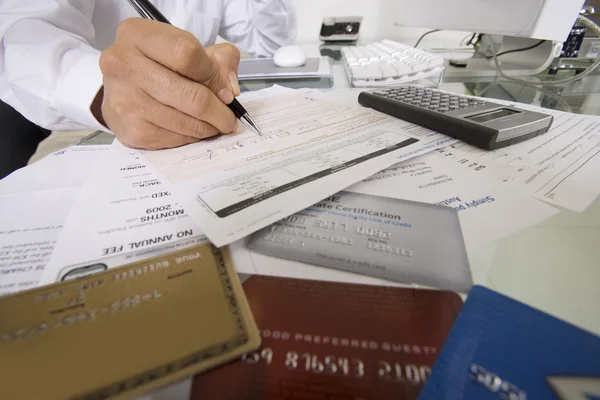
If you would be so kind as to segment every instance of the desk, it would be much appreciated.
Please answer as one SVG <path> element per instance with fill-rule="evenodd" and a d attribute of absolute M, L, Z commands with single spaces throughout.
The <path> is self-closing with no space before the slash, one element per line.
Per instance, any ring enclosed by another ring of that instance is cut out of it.
<path fill-rule="evenodd" d="M 565 210 L 540 224 L 493 243 L 469 252 L 469 258 L 475 283 L 489 287 L 590 331 L 600 334 L 600 198 L 581 214 Z M 556 92 L 562 101 L 534 89 L 511 82 L 494 82 L 494 78 L 476 78 L 446 79 L 439 88 L 452 92 L 521 102 L 549 108 L 564 109 L 565 102 L 574 113 L 600 114 L 600 75 L 593 74 Z M 326 90 L 350 88 L 342 64 L 338 61 L 333 61 L 334 87 Z M 244 90 L 255 90 L 271 86 L 269 82 L 257 81 L 241 84 Z M 318 43 L 302 45 L 310 58 L 319 55 Z M 91 136 L 87 141 L 95 144 L 112 140 L 112 136 L 105 134 Z M 291 86 L 300 87 L 297 82 Z M 285 86 L 286 82 L 277 82 Z"/>

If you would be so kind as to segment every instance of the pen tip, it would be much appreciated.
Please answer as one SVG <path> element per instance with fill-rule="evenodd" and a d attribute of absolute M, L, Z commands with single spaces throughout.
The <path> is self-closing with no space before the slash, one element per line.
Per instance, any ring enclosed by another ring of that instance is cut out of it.
<path fill-rule="evenodd" d="M 259 136 L 262 136 L 262 133 L 255 122 L 254 122 L 250 116 L 246 114 L 244 117 L 244 118 L 253 129 L 257 132 Z"/>

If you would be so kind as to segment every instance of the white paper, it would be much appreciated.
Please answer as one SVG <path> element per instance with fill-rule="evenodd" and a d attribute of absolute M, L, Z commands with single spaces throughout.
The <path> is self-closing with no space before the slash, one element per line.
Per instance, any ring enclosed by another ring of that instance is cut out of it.
<path fill-rule="evenodd" d="M 440 151 L 450 158 L 454 158 L 463 166 L 476 171 L 485 171 L 485 175 L 492 176 L 546 202 L 579 212 L 583 211 L 600 193 L 600 116 L 582 115 L 547 109 L 531 105 L 494 99 L 483 99 L 488 101 L 553 115 L 555 119 L 550 130 L 541 136 L 495 151 L 488 151 L 460 142 L 454 144 Z M 323 98 L 348 104 L 358 104 L 357 98 L 362 88 L 322 93 Z"/>
<path fill-rule="evenodd" d="M 158 177 L 152 166 L 147 163 L 137 150 L 127 149 L 118 149 L 107 155 L 105 162 L 97 167 L 81 190 L 80 195 L 65 223 L 64 229 L 59 237 L 53 254 L 42 277 L 44 283 L 54 282 L 64 276 L 72 267 L 108 259 L 112 261 L 109 266 L 121 265 L 118 262 L 132 262 L 131 257 L 125 257 L 128 253 L 142 254 L 146 251 L 192 238 L 206 240 L 198 227 L 188 216 L 184 208 L 171 191 L 168 184 Z"/>
<path fill-rule="evenodd" d="M 466 246 L 471 249 L 493 242 L 540 222 L 556 214 L 558 210 L 513 188 L 466 169 L 441 155 L 434 152 L 394 166 L 360 182 L 345 190 L 354 192 L 403 199 L 447 206 L 457 209 Z"/>
<path fill-rule="evenodd" d="M 322 267 L 264 255 L 248 250 L 244 244 L 244 240 L 240 240 L 228 246 L 231 254 L 233 265 L 238 273 L 265 275 L 301 279 L 328 281 L 350 283 L 386 286 L 411 287 L 418 287 L 418 285 L 408 284 L 403 284 L 373 277 L 344 271 L 331 268 Z"/>
<path fill-rule="evenodd" d="M 75 188 L 82 186 L 98 161 L 102 160 L 110 148 L 110 145 L 76 145 L 50 154 L 38 161 L 14 172 L 0 181 L 0 195 L 22 193 L 36 191 Z"/>
<path fill-rule="evenodd" d="M 394 166 L 345 190 L 430 203 L 444 203 L 461 209 L 458 213 L 467 248 L 472 249 L 497 240 L 532 225 L 536 224 L 557 213 L 556 209 L 517 190 L 484 177 L 480 174 L 463 169 L 457 164 L 435 153 L 431 153 Z M 393 282 L 368 276 L 271 257 L 249 251 L 244 244 L 244 239 L 229 245 L 236 270 L 241 273 L 279 276 L 293 278 L 381 285 L 400 285 Z M 487 282 L 487 276 L 472 265 L 473 274 L 477 284 Z"/>
<path fill-rule="evenodd" d="M 574 114 L 517 103 L 515 107 L 551 114 L 555 117 L 552 127 L 547 133 L 521 143 L 493 151 L 487 151 L 459 142 L 439 151 L 449 158 L 453 159 L 466 168 L 476 171 L 485 171 L 485 175 L 490 175 L 541 200 L 578 212 L 582 211 L 593 202 L 600 192 L 600 116 L 595 116 Z M 493 100 L 503 104 L 514 104 L 505 101 Z"/>
<path fill-rule="evenodd" d="M 457 140 L 371 110 L 326 102 L 309 94 L 278 90 L 274 92 L 256 92 L 241 101 L 265 133 L 261 138 L 248 128 L 237 134 L 223 136 L 175 149 L 142 153 L 172 184 L 173 190 L 186 205 L 189 213 L 215 245 L 220 246 L 230 243 L 286 216 L 301 210 L 334 193 L 395 163 L 447 145 Z"/>
<path fill-rule="evenodd" d="M 77 194 L 76 190 L 64 189 L 65 190 L 42 191 L 29 193 L 0 196 L 0 295 L 28 289 L 38 286 L 41 276 L 53 250 L 58 236 L 71 207 L 75 201 Z"/>

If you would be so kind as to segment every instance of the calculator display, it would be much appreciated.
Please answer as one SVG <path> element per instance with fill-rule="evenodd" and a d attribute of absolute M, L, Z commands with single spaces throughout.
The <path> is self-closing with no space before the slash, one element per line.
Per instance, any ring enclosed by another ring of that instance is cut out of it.
<path fill-rule="evenodd" d="M 513 109 L 503 108 L 480 114 L 464 117 L 467 119 L 477 122 L 481 123 L 486 122 L 507 116 L 520 113 L 521 112 Z"/>

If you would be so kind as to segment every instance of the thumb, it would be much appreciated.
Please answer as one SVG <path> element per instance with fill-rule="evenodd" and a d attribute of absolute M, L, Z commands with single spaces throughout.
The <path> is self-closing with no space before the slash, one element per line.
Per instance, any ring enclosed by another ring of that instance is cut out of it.
<path fill-rule="evenodd" d="M 222 79 L 229 83 L 227 86 L 236 97 L 240 94 L 240 89 L 238 81 L 238 70 L 240 59 L 240 53 L 238 48 L 229 43 L 221 43 L 205 48 L 206 52 L 213 62 L 216 67 L 219 71 Z"/>

